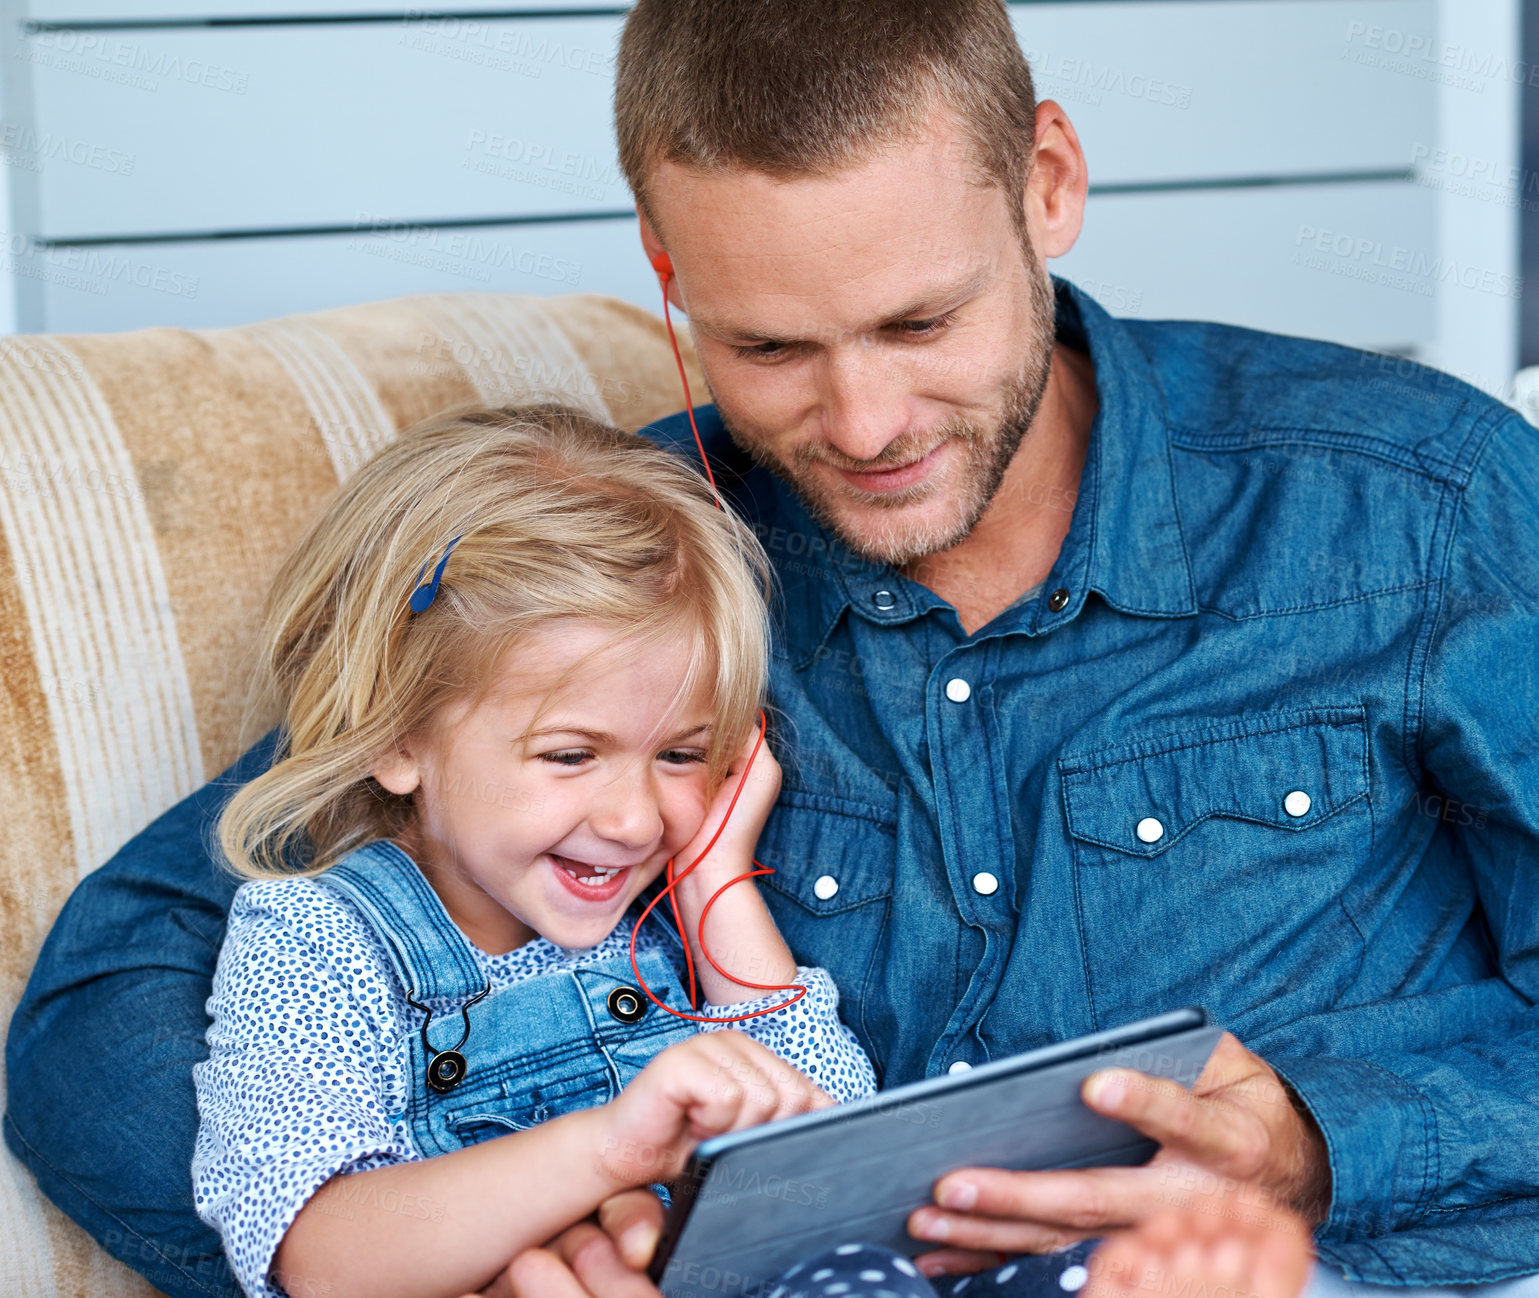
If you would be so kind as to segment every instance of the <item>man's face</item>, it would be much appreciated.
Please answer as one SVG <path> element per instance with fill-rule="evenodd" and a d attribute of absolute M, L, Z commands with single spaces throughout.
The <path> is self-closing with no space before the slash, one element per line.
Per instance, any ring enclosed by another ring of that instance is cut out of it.
<path fill-rule="evenodd" d="M 1037 410 L 1047 379 L 1054 338 L 1054 298 L 1042 263 L 1022 239 L 1001 189 L 977 183 L 967 140 L 947 115 L 937 113 L 921 138 L 877 152 L 867 163 L 833 176 L 780 180 L 755 172 L 707 173 L 665 162 L 651 179 L 651 198 L 660 233 L 680 272 L 678 281 L 714 402 L 737 445 L 792 484 L 813 515 L 859 555 L 898 566 L 957 545 L 983 515 Z"/>

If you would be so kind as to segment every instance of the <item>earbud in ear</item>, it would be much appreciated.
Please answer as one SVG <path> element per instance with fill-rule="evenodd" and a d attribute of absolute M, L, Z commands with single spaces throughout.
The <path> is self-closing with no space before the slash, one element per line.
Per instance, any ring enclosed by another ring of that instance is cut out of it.
<path fill-rule="evenodd" d="M 667 281 L 673 277 L 674 272 L 669 255 L 665 252 L 660 252 L 650 259 L 652 267 L 666 288 Z"/>

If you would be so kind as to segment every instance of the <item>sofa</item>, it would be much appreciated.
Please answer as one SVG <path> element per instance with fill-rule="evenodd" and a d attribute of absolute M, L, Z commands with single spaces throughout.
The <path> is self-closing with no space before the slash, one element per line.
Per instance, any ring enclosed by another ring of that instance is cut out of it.
<path fill-rule="evenodd" d="M 605 297 L 455 293 L 403 298 L 218 330 L 152 329 L 113 335 L 0 338 L 0 657 L 0 783 L 11 811 L 0 845 L 0 1012 L 8 1024 L 49 927 L 74 886 L 152 820 L 227 767 L 278 718 L 243 715 L 248 655 L 264 590 L 288 545 L 337 485 L 403 428 L 448 409 L 559 399 L 634 430 L 682 406 L 678 375 L 661 319 Z M 8 1150 L 0 1151 L 0 1294 L 15 1298 L 144 1298 L 157 1290 L 101 1248 L 42 1196 L 27 1169 Z M 681 336 L 693 391 L 705 391 L 693 354 Z"/>

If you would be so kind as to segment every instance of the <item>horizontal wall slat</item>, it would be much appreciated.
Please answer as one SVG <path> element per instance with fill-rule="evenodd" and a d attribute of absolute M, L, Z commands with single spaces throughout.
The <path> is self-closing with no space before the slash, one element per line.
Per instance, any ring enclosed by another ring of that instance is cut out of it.
<path fill-rule="evenodd" d="M 1419 347 L 1433 337 L 1433 314 L 1443 272 L 1426 264 L 1434 255 L 1430 193 L 1406 184 L 1366 184 L 1094 197 L 1078 247 L 1049 266 L 1086 287 L 1117 315 L 1218 320 L 1366 346 Z M 633 220 L 448 230 L 405 227 L 362 234 L 63 248 L 36 253 L 16 268 L 40 282 L 46 305 L 42 328 L 57 331 L 119 330 L 161 324 L 206 328 L 410 293 L 463 289 L 541 293 L 602 291 L 656 310 L 659 296 Z"/>
<path fill-rule="evenodd" d="M 1504 267 L 1439 261 L 1432 193 L 1407 182 L 1102 196 L 1091 200 L 1077 246 L 1049 267 L 1082 285 L 1115 314 L 1147 318 L 1211 320 L 1372 348 L 1409 348 L 1421 352 L 1434 338 L 1437 303 L 1454 278 L 1484 279 L 1495 303 L 1516 289 Z"/>
<path fill-rule="evenodd" d="M 508 19 L 439 18 L 396 22 L 36 32 L 22 43 L 35 89 L 35 118 L 11 144 L 38 195 L 38 235 L 66 237 L 335 226 L 366 220 L 487 218 L 626 208 L 629 196 L 617 167 L 611 131 L 612 58 L 620 17 Z M 1406 168 L 1432 132 L 1430 85 L 1412 76 L 1355 61 L 1354 25 L 1429 26 L 1431 0 L 1178 0 L 1160 4 L 1123 0 L 1119 3 L 1014 5 L 1015 28 L 1037 67 L 1040 94 L 1060 100 L 1083 139 L 1093 184 L 1139 184 L 1276 175 L 1378 172 Z"/>
<path fill-rule="evenodd" d="M 620 21 L 614 17 L 502 20 L 478 25 L 440 20 L 377 24 L 40 32 L 25 39 L 35 91 L 34 153 L 38 158 L 39 234 L 52 238 L 354 224 L 359 221 L 534 215 L 629 208 L 631 199 L 617 165 L 611 127 L 612 56 Z"/>
<path fill-rule="evenodd" d="M 423 292 L 477 290 L 541 294 L 591 292 L 615 295 L 655 310 L 661 307 L 657 281 L 642 252 L 635 218 L 611 221 L 449 229 L 401 226 L 357 234 L 50 248 L 34 252 L 21 269 L 41 282 L 45 306 L 42 328 L 55 332 L 112 331 L 165 324 L 186 327 L 221 327 L 305 311 Z"/>
<path fill-rule="evenodd" d="M 347 16 L 418 13 L 429 9 L 460 14 L 605 10 L 628 8 L 632 0 L 456 0 L 438 5 L 392 3 L 388 0 L 326 0 L 320 3 L 297 0 L 140 0 L 132 5 L 119 0 L 28 0 L 25 6 L 28 19 L 39 23 L 127 23 L 151 21 L 187 22 L 204 20 L 237 21 L 244 19 L 319 19 Z"/>
<path fill-rule="evenodd" d="M 1406 169 L 1416 146 L 1432 140 L 1434 104 L 1429 82 L 1374 62 L 1368 32 L 1416 33 L 1435 49 L 1433 0 L 1173 0 L 1167 3 L 1020 4 L 1011 10 L 1016 34 L 1031 63 L 1039 99 L 1053 98 L 1066 110 L 1086 153 L 1091 184 Z"/>

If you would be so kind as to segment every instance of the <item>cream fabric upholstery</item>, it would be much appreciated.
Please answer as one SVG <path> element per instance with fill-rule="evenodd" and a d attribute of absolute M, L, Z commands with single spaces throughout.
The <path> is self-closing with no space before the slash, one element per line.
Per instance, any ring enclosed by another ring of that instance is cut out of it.
<path fill-rule="evenodd" d="M 0 665 L 0 783 L 8 801 L 6 833 L 0 836 L 0 1021 L 8 1022 L 48 928 L 74 885 L 150 821 L 228 765 L 255 735 L 237 734 L 245 685 L 239 671 L 267 582 L 290 541 L 333 489 L 400 429 L 452 407 L 557 398 L 634 429 L 683 406 L 677 374 L 661 320 L 625 303 L 589 295 L 546 298 L 464 293 L 407 298 L 216 331 L 154 329 L 119 335 L 0 338 Z M 0 1154 L 0 1292 L 10 1298 L 141 1298 L 154 1292 L 43 1199 L 26 1170 L 6 1151 Z M 691 389 L 705 391 L 690 353 Z"/>

